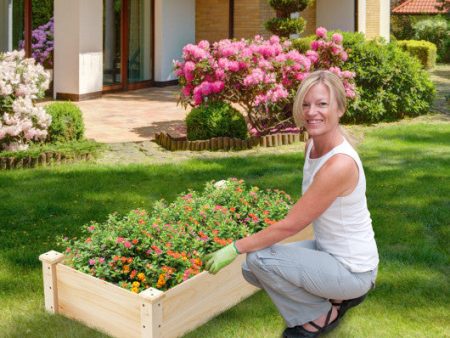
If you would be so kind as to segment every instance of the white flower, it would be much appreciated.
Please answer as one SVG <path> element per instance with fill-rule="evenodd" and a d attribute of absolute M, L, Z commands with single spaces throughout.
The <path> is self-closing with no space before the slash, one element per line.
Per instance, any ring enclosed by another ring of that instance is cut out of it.
<path fill-rule="evenodd" d="M 217 182 L 214 185 L 215 188 L 220 189 L 226 188 L 227 184 L 227 181 L 225 180 L 221 180 Z"/>

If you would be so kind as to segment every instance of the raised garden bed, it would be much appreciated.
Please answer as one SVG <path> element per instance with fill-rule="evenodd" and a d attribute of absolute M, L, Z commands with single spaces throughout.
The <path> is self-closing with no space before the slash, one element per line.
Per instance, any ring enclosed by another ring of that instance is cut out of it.
<path fill-rule="evenodd" d="M 271 147 L 296 143 L 304 141 L 308 138 L 306 133 L 281 133 L 257 137 L 252 137 L 246 140 L 242 140 L 237 138 L 223 137 L 212 138 L 208 140 L 188 141 L 186 137 L 173 137 L 166 133 L 157 133 L 155 136 L 155 142 L 164 148 L 171 151 L 184 150 L 198 151 L 205 150 L 237 150 L 250 149 L 256 146 Z"/>
<path fill-rule="evenodd" d="M 0 157 L 0 169 L 10 169 L 29 168 L 33 168 L 39 166 L 44 166 L 52 164 L 70 163 L 76 161 L 87 161 L 93 158 L 92 154 L 88 153 L 84 154 L 79 154 L 71 156 L 61 153 L 49 152 L 45 152 L 36 157 L 28 156 L 22 158 L 10 157 Z"/>
<path fill-rule="evenodd" d="M 231 264 L 215 275 L 203 272 L 164 292 L 154 288 L 150 288 L 138 294 L 78 271 L 63 264 L 64 255 L 55 251 L 49 251 L 39 257 L 43 265 L 43 272 L 45 303 L 45 307 L 48 312 L 57 313 L 82 322 L 88 326 L 104 332 L 114 337 L 135 337 L 168 338 L 179 337 L 201 325 L 220 313 L 235 305 L 259 290 L 242 279 L 241 265 L 246 255 L 241 255 Z M 291 242 L 312 238 L 312 230 L 311 226 L 296 235 L 289 238 L 284 242 Z"/>

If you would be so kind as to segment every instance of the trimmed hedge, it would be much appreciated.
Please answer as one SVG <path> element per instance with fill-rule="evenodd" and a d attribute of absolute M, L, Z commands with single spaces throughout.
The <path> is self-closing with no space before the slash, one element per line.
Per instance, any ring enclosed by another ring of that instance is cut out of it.
<path fill-rule="evenodd" d="M 52 122 L 48 130 L 48 141 L 53 143 L 58 142 L 66 142 L 78 140 L 82 140 L 84 137 L 84 124 L 81 110 L 74 104 L 70 102 L 55 102 L 46 106 L 45 108 L 48 114 L 52 115 Z"/>
<path fill-rule="evenodd" d="M 350 104 L 347 112 L 342 119 L 342 123 L 374 123 L 382 121 L 394 121 L 405 117 L 426 114 L 429 110 L 435 94 L 435 88 L 429 76 L 417 59 L 401 49 L 396 43 L 386 43 L 383 39 L 375 40 L 366 40 L 363 34 L 359 33 L 339 32 L 344 36 L 343 45 L 349 54 L 349 59 L 344 65 L 344 70 L 349 70 L 356 73 L 355 79 L 358 97 Z M 295 46 L 303 48 L 311 36 L 295 41 Z M 327 32 L 331 35 L 336 32 Z"/>
<path fill-rule="evenodd" d="M 397 45 L 403 50 L 408 52 L 411 55 L 417 57 L 425 69 L 431 69 L 435 67 L 436 61 L 437 52 L 437 48 L 435 44 L 431 42 L 422 40 L 419 41 L 415 40 L 401 40 L 397 41 Z"/>
<path fill-rule="evenodd" d="M 240 112 L 227 103 L 223 102 L 212 102 L 192 109 L 190 113 L 186 116 L 187 135 L 188 140 L 204 140 L 221 136 L 241 139 L 245 140 L 247 137 L 247 127 L 245 119 Z"/>

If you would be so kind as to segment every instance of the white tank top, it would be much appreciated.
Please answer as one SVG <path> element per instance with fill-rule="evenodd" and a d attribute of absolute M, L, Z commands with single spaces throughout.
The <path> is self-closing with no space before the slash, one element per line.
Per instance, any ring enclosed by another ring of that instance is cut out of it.
<path fill-rule="evenodd" d="M 327 160 L 336 154 L 345 154 L 353 158 L 358 167 L 359 173 L 358 183 L 355 188 L 349 195 L 337 198 L 318 218 L 313 221 L 314 235 L 318 249 L 329 253 L 337 259 L 348 269 L 353 272 L 366 272 L 375 269 L 378 265 L 379 260 L 377 248 L 372 227 L 372 223 L 366 200 L 366 181 L 361 161 L 357 153 L 346 140 L 321 157 L 314 159 L 309 158 L 314 140 L 311 140 L 306 152 L 303 174 L 302 193 L 304 194 L 311 184 L 315 175 Z"/>

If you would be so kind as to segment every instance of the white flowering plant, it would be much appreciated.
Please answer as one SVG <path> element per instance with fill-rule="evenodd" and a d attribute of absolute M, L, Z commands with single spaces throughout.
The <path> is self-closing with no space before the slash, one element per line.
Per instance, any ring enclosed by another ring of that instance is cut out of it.
<path fill-rule="evenodd" d="M 15 151 L 26 150 L 31 142 L 36 141 L 43 141 L 47 136 L 47 130 L 51 123 L 51 116 L 47 114 L 44 108 L 35 106 L 35 100 L 44 97 L 45 91 L 49 88 L 50 76 L 40 64 L 36 64 L 36 61 L 32 58 L 25 58 L 25 52 L 23 50 L 4 53 L 0 53 L 0 151 Z"/>

